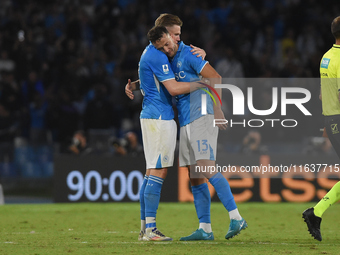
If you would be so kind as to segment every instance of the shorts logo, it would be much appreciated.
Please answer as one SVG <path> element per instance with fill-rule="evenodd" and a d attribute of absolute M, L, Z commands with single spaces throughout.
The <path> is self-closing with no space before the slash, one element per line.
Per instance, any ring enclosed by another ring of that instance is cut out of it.
<path fill-rule="evenodd" d="M 163 158 L 163 162 L 165 163 L 168 162 L 168 156 L 166 154 Z"/>
<path fill-rule="evenodd" d="M 163 64 L 165 65 L 162 65 L 163 71 L 166 75 L 169 71 L 169 68 L 167 64 Z"/>
<path fill-rule="evenodd" d="M 336 134 L 340 132 L 339 131 L 337 125 L 338 124 L 331 124 L 331 126 L 332 134 Z"/>
<path fill-rule="evenodd" d="M 329 69 L 328 68 L 328 67 L 330 60 L 329 58 L 323 58 L 321 62 L 321 68 Z"/>

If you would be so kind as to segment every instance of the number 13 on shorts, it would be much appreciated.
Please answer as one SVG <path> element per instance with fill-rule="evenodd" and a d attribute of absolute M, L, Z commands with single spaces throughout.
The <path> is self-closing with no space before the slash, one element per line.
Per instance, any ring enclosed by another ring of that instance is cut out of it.
<path fill-rule="evenodd" d="M 197 140 L 198 150 L 198 152 L 204 152 L 208 151 L 208 144 L 206 139 L 202 139 L 204 140 Z"/>

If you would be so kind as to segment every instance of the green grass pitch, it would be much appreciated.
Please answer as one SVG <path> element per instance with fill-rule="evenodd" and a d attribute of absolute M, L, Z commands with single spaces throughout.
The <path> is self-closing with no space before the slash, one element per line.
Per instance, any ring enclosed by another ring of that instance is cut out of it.
<path fill-rule="evenodd" d="M 224 239 L 229 223 L 229 217 L 221 203 L 213 203 L 211 207 L 212 226 L 215 237 L 214 241 L 202 242 L 178 242 L 180 237 L 189 234 L 199 226 L 193 203 L 161 203 L 158 210 L 157 227 L 167 235 L 173 237 L 175 241 L 171 242 L 137 242 L 140 225 L 138 203 L 80 203 L 78 204 L 40 204 L 8 205 L 0 206 L 0 255 L 13 254 L 17 255 L 26 254 L 145 254 L 218 254 L 226 253 L 231 254 L 340 254 L 340 221 L 339 216 L 340 204 L 333 205 L 324 215 L 321 230 L 323 241 L 319 242 L 313 239 L 309 234 L 301 216 L 302 211 L 313 204 L 302 203 L 243 203 L 239 204 L 239 210 L 248 223 L 248 228 L 239 235 L 229 240 Z"/>

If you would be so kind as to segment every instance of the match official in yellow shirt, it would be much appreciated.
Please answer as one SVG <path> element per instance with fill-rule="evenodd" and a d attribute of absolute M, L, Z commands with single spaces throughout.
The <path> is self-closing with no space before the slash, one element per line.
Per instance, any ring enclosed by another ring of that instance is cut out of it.
<path fill-rule="evenodd" d="M 321 88 L 322 109 L 325 121 L 325 126 L 327 134 L 339 158 L 340 158 L 340 81 L 340 15 L 333 20 L 331 27 L 331 31 L 335 39 L 335 45 L 325 53 L 320 64 Z M 322 239 L 320 230 L 321 218 L 323 214 L 331 205 L 340 200 L 340 182 L 337 182 L 332 188 L 317 204 L 317 205 L 304 211 L 302 215 L 307 225 L 309 233 L 317 240 L 321 241 Z"/>

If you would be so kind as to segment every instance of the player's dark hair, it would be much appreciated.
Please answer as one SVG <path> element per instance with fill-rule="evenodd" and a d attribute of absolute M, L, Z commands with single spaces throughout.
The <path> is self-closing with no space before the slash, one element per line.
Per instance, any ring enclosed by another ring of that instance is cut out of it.
<path fill-rule="evenodd" d="M 161 14 L 157 19 L 156 18 L 155 25 L 158 26 L 170 27 L 175 25 L 182 26 L 183 22 L 181 20 L 178 16 L 172 14 L 164 13 L 165 14 Z"/>
<path fill-rule="evenodd" d="M 151 29 L 150 29 L 147 35 L 148 40 L 152 42 L 150 43 L 155 43 L 155 42 L 163 37 L 163 34 L 170 34 L 164 26 L 155 26 Z"/>
<path fill-rule="evenodd" d="M 332 33 L 335 38 L 336 39 L 340 39 L 340 16 L 336 17 L 332 22 L 331 27 L 331 31 Z"/>

